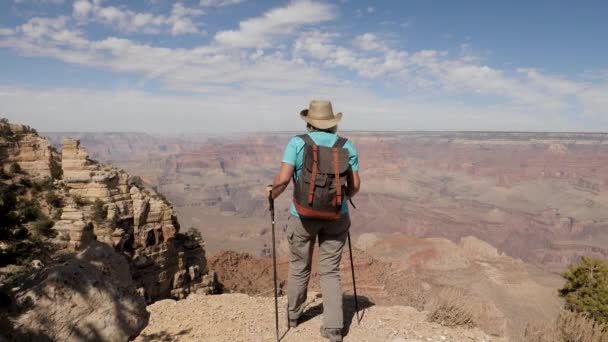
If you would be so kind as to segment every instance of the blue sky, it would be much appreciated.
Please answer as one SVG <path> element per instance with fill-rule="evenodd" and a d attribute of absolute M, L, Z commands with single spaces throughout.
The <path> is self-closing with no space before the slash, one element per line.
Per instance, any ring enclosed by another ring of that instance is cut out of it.
<path fill-rule="evenodd" d="M 303 127 L 297 113 L 313 98 L 331 99 L 335 110 L 344 113 L 343 129 L 372 130 L 525 130 L 548 131 L 608 131 L 608 45 L 606 41 L 608 4 L 604 1 L 345 1 L 159 0 L 124 1 L 100 0 L 7 0 L 0 2 L 0 114 L 14 121 L 28 123 L 43 131 L 75 131 L 224 132 L 290 130 Z"/>

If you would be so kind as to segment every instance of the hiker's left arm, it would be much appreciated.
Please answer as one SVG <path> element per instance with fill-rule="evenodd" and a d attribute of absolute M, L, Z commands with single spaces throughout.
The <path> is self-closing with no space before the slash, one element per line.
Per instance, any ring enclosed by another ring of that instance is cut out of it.
<path fill-rule="evenodd" d="M 354 197 L 359 191 L 361 182 L 359 175 L 359 162 L 358 153 L 353 143 L 349 141 L 345 146 L 349 152 L 349 170 L 347 178 L 347 196 L 350 198 Z"/>
<path fill-rule="evenodd" d="M 294 170 L 294 166 L 284 162 L 281 165 L 280 169 L 276 176 L 275 176 L 272 188 L 272 196 L 274 200 L 281 195 L 288 186 L 293 176 Z"/>
<path fill-rule="evenodd" d="M 352 198 L 359 192 L 360 188 L 360 181 L 359 172 L 350 170 L 348 173 L 347 180 L 347 197 Z"/>

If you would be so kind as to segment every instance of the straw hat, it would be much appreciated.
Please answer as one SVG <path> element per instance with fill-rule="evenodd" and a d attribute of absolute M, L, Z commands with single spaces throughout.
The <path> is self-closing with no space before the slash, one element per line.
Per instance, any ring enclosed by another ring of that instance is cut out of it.
<path fill-rule="evenodd" d="M 327 129 L 335 126 L 341 121 L 342 117 L 342 113 L 333 114 L 332 105 L 330 101 L 314 100 L 309 103 L 309 108 L 302 110 L 300 114 L 301 118 L 309 124 L 319 129 Z"/>

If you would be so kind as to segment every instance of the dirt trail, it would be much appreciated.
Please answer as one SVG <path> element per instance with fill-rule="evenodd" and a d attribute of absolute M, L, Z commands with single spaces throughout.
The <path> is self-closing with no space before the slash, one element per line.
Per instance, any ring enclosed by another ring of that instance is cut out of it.
<path fill-rule="evenodd" d="M 180 301 L 165 300 L 152 304 L 147 308 L 151 313 L 149 325 L 135 341 L 141 342 L 148 341 L 208 341 L 212 342 L 255 341 L 275 341 L 274 322 L 274 302 L 272 297 L 252 297 L 242 294 L 228 294 L 213 296 L 194 295 Z M 490 337 L 478 329 L 456 328 L 449 328 L 427 321 L 426 314 L 410 307 L 400 306 L 385 307 L 372 305 L 366 302 L 360 303 L 365 309 L 360 326 L 354 316 L 352 297 L 345 300 L 346 322 L 349 331 L 344 341 L 387 341 L 391 342 L 470 341 L 506 341 L 505 339 Z M 286 297 L 280 298 L 279 305 L 281 333 L 284 342 L 303 341 L 310 342 L 327 341 L 318 335 L 321 322 L 322 300 L 312 295 L 303 317 L 305 321 L 296 328 L 286 331 L 286 319 L 285 313 Z"/>

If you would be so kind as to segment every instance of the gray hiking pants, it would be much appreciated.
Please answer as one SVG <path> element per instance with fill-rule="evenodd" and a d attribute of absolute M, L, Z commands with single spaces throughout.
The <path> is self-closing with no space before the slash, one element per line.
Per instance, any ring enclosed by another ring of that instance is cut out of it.
<path fill-rule="evenodd" d="M 288 221 L 287 234 L 290 252 L 290 261 L 288 283 L 289 319 L 297 319 L 302 313 L 307 296 L 307 289 L 311 273 L 312 254 L 317 235 L 319 242 L 319 264 L 320 282 L 323 299 L 323 327 L 331 329 L 343 329 L 343 323 L 342 290 L 340 280 L 340 264 L 343 248 L 345 244 L 350 223 L 349 215 L 345 215 L 341 219 L 333 221 L 306 219 L 300 219 L 290 216 Z"/>

